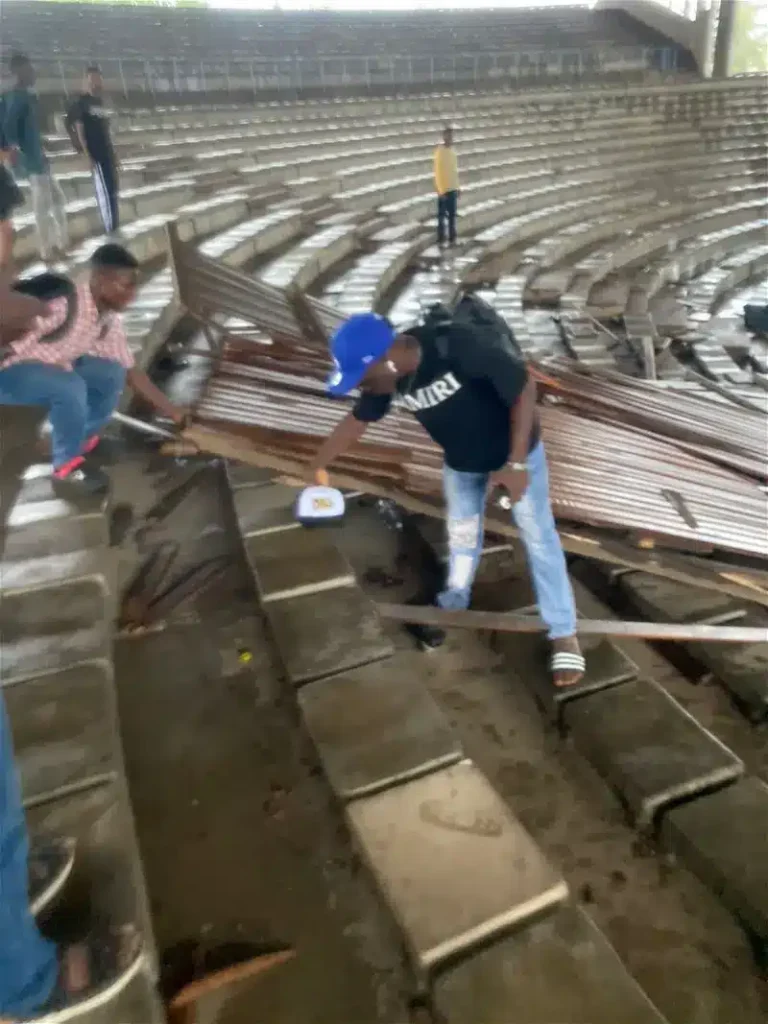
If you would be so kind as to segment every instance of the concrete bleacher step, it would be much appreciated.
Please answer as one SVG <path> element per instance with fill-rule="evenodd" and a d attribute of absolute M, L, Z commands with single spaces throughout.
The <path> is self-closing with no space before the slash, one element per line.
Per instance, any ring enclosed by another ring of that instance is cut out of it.
<path fill-rule="evenodd" d="M 126 221 L 173 213 L 179 206 L 191 200 L 194 194 L 191 179 L 155 186 L 145 186 L 122 194 L 120 206 L 122 218 Z M 101 230 L 101 220 L 95 198 L 72 201 L 67 206 L 67 223 L 70 237 L 74 242 Z M 18 218 L 19 222 L 14 242 L 14 256 L 21 261 L 33 258 L 37 250 L 37 238 L 33 215 L 25 214 Z"/>
<path fill-rule="evenodd" d="M 538 704 L 549 719 L 561 723 L 564 705 L 569 702 L 593 693 L 637 679 L 639 672 L 637 666 L 614 644 L 603 638 L 582 638 L 582 648 L 588 666 L 581 680 L 573 686 L 559 688 L 554 686 L 548 662 L 551 654 L 549 645 L 542 637 L 499 633 L 494 636 L 494 648 L 516 663 L 526 665 L 526 682 L 530 687 Z M 515 609 L 521 612 L 535 613 L 535 608 Z"/>
<path fill-rule="evenodd" d="M 99 499 L 76 504 L 57 499 L 53 493 L 49 467 L 32 463 L 21 476 L 9 497 L 8 526 L 0 569 L 0 635 L 3 694 L 8 712 L 30 835 L 70 836 L 77 840 L 75 868 L 54 913 L 45 923 L 46 933 L 61 941 L 81 931 L 89 919 L 108 925 L 136 924 L 144 935 L 146 949 L 128 986 L 98 1009 L 72 1018 L 84 1024 L 162 1024 L 165 1018 L 156 989 L 157 966 L 143 878 L 124 778 L 111 659 L 114 561 L 109 550 L 106 501 Z M 35 427 L 30 428 L 26 447 L 31 451 Z"/>
<path fill-rule="evenodd" d="M 80 168 L 59 173 L 54 167 L 54 172 L 68 202 L 76 200 L 94 198 L 94 183 L 93 176 L 89 170 L 84 170 L 81 164 Z M 120 179 L 121 187 L 128 189 L 139 188 L 148 183 L 142 170 L 129 167 L 124 167 L 121 172 Z M 19 179 L 18 184 L 25 198 L 26 210 L 31 210 L 31 200 L 29 192 L 29 182 Z M 53 162 L 58 164 L 58 159 Z"/>
<path fill-rule="evenodd" d="M 358 587 L 351 566 L 332 542 L 327 531 L 307 530 L 296 526 L 294 517 L 295 489 L 275 482 L 263 486 L 245 486 L 233 491 L 233 502 L 246 556 L 288 680 L 295 686 L 379 660 L 392 654 L 393 646 L 383 631 L 374 606 Z M 237 470 L 230 469 L 229 474 L 237 479 Z M 245 472 L 246 482 L 252 474 Z"/>
<path fill-rule="evenodd" d="M 355 584 L 355 578 L 349 563 L 329 539 L 327 532 L 298 529 L 246 537 L 244 543 L 247 560 L 254 572 L 257 589 L 263 605 Z"/>
<path fill-rule="evenodd" d="M 461 759 L 462 750 L 445 717 L 415 672 L 415 666 L 402 656 L 395 655 L 384 663 L 374 664 L 308 684 L 298 692 L 298 701 L 305 724 L 318 750 L 331 786 L 341 800 L 350 800 L 429 773 Z"/>
<path fill-rule="evenodd" d="M 416 971 L 422 976 L 446 960 L 510 928 L 520 927 L 543 913 L 553 910 L 568 897 L 567 885 L 473 763 L 468 760 L 376 794 L 352 801 L 346 808 L 347 820 L 401 929 Z"/>
<path fill-rule="evenodd" d="M 733 598 L 708 591 L 700 590 L 642 573 L 634 572 L 623 575 L 620 580 L 621 589 L 642 612 L 657 620 L 672 622 L 683 620 L 693 622 L 713 622 L 724 623 L 738 621 L 743 624 L 764 625 L 768 633 L 768 619 L 757 609 L 747 609 Z M 761 643 L 729 645 L 703 642 L 684 645 L 691 655 L 712 672 L 750 719 L 760 721 L 768 717 L 768 641 Z"/>
<path fill-rule="evenodd" d="M 75 866 L 72 882 L 63 894 L 65 912 L 71 907 L 74 912 L 89 906 L 95 915 L 116 925 L 143 923 L 146 909 L 134 884 L 135 866 L 132 855 L 136 853 L 132 819 L 126 800 L 122 783 L 117 779 L 82 792 L 61 796 L 28 809 L 27 816 L 30 833 L 69 836 L 77 840 Z"/>
<path fill-rule="evenodd" d="M 226 478 L 233 495 L 233 502 L 237 501 L 235 493 L 240 490 L 268 486 L 275 482 L 275 471 L 258 467 L 243 463 L 228 461 L 225 466 Z M 235 505 L 238 524 L 240 523 L 240 506 Z M 249 506 L 243 505 L 243 519 L 249 512 Z"/>
<path fill-rule="evenodd" d="M 296 686 L 388 657 L 393 653 L 393 645 L 382 629 L 379 617 L 372 602 L 366 598 L 356 584 L 352 583 L 317 593 L 266 603 L 265 613 L 287 677 L 292 684 Z"/>
<path fill-rule="evenodd" d="M 300 489 L 273 482 L 271 472 L 244 465 L 237 465 L 230 463 L 228 467 L 228 477 L 233 490 L 232 499 L 241 536 L 247 539 L 286 530 L 301 529 L 296 519 L 294 509 Z M 253 490 L 253 483 L 257 488 L 257 492 Z M 265 475 L 268 486 L 264 485 Z"/>
<path fill-rule="evenodd" d="M 81 579 L 96 576 L 105 576 L 109 567 L 109 561 L 102 545 L 94 547 L 53 554 L 44 554 L 40 557 L 23 557 L 0 560 L 0 573 L 4 592 L 34 588 L 48 584 L 55 584 L 65 580 Z"/>
<path fill-rule="evenodd" d="M 566 703 L 563 710 L 563 721 L 577 748 L 615 791 L 639 827 L 650 827 L 661 807 L 733 781 L 743 773 L 744 765 L 731 751 L 705 729 L 653 680 L 644 679 L 628 682 Z"/>
<path fill-rule="evenodd" d="M 73 922 L 97 921 L 110 927 L 135 926 L 142 936 L 144 944 L 143 965 L 144 983 L 131 986 L 134 992 L 118 995 L 109 1005 L 109 1011 L 117 1010 L 123 997 L 135 1005 L 137 998 L 142 997 L 142 1013 L 150 1013 L 149 1021 L 162 1020 L 157 997 L 145 982 L 156 979 L 156 958 L 147 898 L 130 807 L 122 779 L 117 778 L 84 791 L 62 796 L 27 809 L 27 823 L 31 835 L 71 836 L 76 842 L 75 867 L 57 907 L 50 929 L 61 928 L 65 934 Z M 107 1012 L 96 1019 L 112 1022 L 124 1019 Z M 84 1016 L 82 1020 L 90 1022 L 90 1016 Z"/>
<path fill-rule="evenodd" d="M 0 602 L 0 640 L 3 662 L 2 684 L 7 685 L 19 679 L 71 665 L 81 661 L 106 658 L 109 652 L 109 592 L 104 576 L 92 576 L 44 584 L 12 591 L 4 590 Z"/>
<path fill-rule="evenodd" d="M 113 689 L 111 664 L 107 661 L 90 661 L 40 675 L 6 686 L 3 693 L 11 725 L 16 763 L 19 769 L 24 803 L 28 806 L 77 790 L 105 782 L 120 771 L 115 720 L 116 712 Z"/>
<path fill-rule="evenodd" d="M 593 921 L 579 908 L 567 904 L 512 935 L 497 940 L 439 975 L 434 983 L 433 1002 L 445 1024 L 664 1024 L 664 1019 L 627 971 L 611 945 Z"/>
<path fill-rule="evenodd" d="M 252 259 L 285 244 L 304 229 L 303 211 L 295 207 L 276 208 L 252 218 L 248 217 L 249 204 L 240 193 L 191 205 L 185 208 L 186 219 L 178 222 L 181 236 L 189 239 L 214 231 L 219 231 L 200 245 L 200 251 L 233 266 L 240 266 Z M 130 345 L 140 365 L 148 366 L 160 346 L 165 342 L 181 313 L 175 294 L 171 272 L 165 269 L 151 278 L 140 290 L 134 305 L 123 317 Z M 138 236 L 131 244 L 132 252 L 143 259 L 166 251 L 165 222 L 146 231 L 146 252 L 141 256 Z"/>
<path fill-rule="evenodd" d="M 695 649 L 690 645 L 691 652 L 718 679 L 731 695 L 736 703 L 753 722 L 763 722 L 768 716 L 768 642 L 747 644 L 729 645 L 710 643 L 697 643 Z M 759 620 L 750 620 L 748 616 L 744 621 L 745 625 L 766 625 L 765 616 L 760 616 Z"/>
<path fill-rule="evenodd" d="M 640 609 L 667 621 L 713 623 L 725 623 L 742 618 L 745 614 L 744 605 L 729 595 L 710 590 L 699 589 L 667 579 L 640 572 L 625 572 L 619 578 L 620 587 Z"/>
<path fill-rule="evenodd" d="M 154 968 L 145 955 L 139 966 L 138 972 L 118 995 L 101 1007 L 72 1019 L 77 1024 L 165 1024 L 166 1016 L 158 993 L 154 976 Z"/>
<path fill-rule="evenodd" d="M 27 558 L 41 558 L 45 556 L 95 548 L 106 544 L 108 538 L 103 499 L 88 499 L 75 503 L 55 497 L 51 484 L 51 467 L 35 465 L 28 470 L 13 504 L 5 519 L 6 535 L 2 560 L 12 561 Z"/>
<path fill-rule="evenodd" d="M 768 788 L 763 781 L 753 777 L 745 777 L 718 791 L 698 797 L 666 812 L 662 821 L 662 838 L 666 847 L 707 886 L 721 899 L 756 941 L 756 951 L 762 958 L 764 967 L 768 956 L 768 859 L 766 855 L 766 837 L 768 833 Z"/>

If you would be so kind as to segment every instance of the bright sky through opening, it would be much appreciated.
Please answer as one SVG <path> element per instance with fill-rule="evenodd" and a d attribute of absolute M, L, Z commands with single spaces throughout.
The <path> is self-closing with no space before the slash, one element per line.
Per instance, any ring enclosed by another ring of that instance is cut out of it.
<path fill-rule="evenodd" d="M 487 3 L 479 3 L 475 0 L 368 0 L 364 3 L 359 0 L 321 0 L 314 2 L 309 0 L 267 0 L 209 0 L 209 6 L 216 8 L 234 8 L 248 10 L 273 10 L 277 8 L 287 11 L 296 10 L 327 10 L 350 11 L 468 9 L 476 11 L 483 8 L 549 7 L 564 6 L 593 6 L 595 1 L 577 0 L 517 0 L 497 0 Z"/>

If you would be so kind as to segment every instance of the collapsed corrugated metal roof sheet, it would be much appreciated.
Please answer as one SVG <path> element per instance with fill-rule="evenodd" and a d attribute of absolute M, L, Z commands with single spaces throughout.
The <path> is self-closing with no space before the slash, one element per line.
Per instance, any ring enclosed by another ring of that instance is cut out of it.
<path fill-rule="evenodd" d="M 766 478 L 768 419 L 760 410 L 727 405 L 610 373 L 582 373 L 565 363 L 532 364 L 540 384 L 542 429 L 550 464 L 552 504 L 557 518 L 569 524 L 582 524 L 691 551 L 735 552 L 768 560 L 768 499 L 760 481 Z M 222 425 L 262 450 L 297 462 L 308 459 L 320 441 L 349 410 L 349 402 L 327 397 L 322 383 L 330 365 L 325 336 L 342 316 L 300 293 L 272 288 L 196 254 L 172 239 L 180 295 L 189 310 L 222 340 L 206 387 L 194 413 L 199 424 Z M 397 409 L 384 422 L 372 425 L 361 443 L 339 461 L 339 469 L 355 478 L 362 490 L 373 482 L 415 494 L 440 494 L 442 454 L 413 417 Z M 228 324 L 227 317 L 237 316 L 259 328 L 261 341 Z"/>

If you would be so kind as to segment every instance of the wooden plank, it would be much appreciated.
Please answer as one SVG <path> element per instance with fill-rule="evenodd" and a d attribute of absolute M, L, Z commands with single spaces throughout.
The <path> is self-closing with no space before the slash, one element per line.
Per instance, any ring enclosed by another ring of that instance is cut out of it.
<path fill-rule="evenodd" d="M 692 585 L 727 593 L 742 600 L 752 601 L 768 606 L 768 585 L 765 574 L 748 570 L 736 570 L 731 566 L 659 549 L 644 551 L 594 530 L 561 526 L 559 533 L 564 549 L 569 553 L 629 569 L 636 569 Z M 305 479 L 307 461 L 286 457 L 255 446 L 245 438 L 229 431 L 217 430 L 195 424 L 186 428 L 180 435 L 180 439 L 193 446 L 194 450 L 274 470 L 287 477 Z M 379 497 L 388 498 L 411 512 L 443 518 L 443 507 L 439 500 L 426 495 L 417 496 L 371 479 L 363 479 L 344 472 L 331 472 L 331 485 L 344 490 L 361 491 Z M 501 510 L 489 510 L 486 520 L 486 528 L 494 534 L 517 538 L 518 532 Z M 165 450 L 174 455 L 174 445 L 178 442 L 171 442 Z"/>
<path fill-rule="evenodd" d="M 768 642 L 768 627 L 727 626 L 704 623 L 664 623 L 614 620 L 580 619 L 577 623 L 577 633 L 586 636 L 616 636 L 642 639 L 700 641 L 735 643 Z M 400 604 L 379 603 L 376 607 L 381 616 L 390 620 L 449 628 L 459 628 L 499 632 L 530 633 L 545 631 L 548 627 L 538 616 L 522 614 L 466 610 L 447 610 L 430 606 L 416 606 Z"/>

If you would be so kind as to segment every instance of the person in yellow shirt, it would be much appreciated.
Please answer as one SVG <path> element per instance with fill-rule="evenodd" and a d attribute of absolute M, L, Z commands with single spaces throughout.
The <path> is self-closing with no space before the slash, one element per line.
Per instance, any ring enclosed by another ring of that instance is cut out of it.
<path fill-rule="evenodd" d="M 437 197 L 437 222 L 438 244 L 442 247 L 446 241 L 446 226 L 448 245 L 455 244 L 457 235 L 456 226 L 459 184 L 457 158 L 453 143 L 453 129 L 447 125 L 443 132 L 443 142 L 437 146 L 434 156 L 434 174 Z"/>

